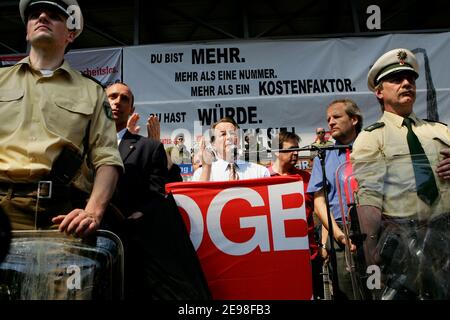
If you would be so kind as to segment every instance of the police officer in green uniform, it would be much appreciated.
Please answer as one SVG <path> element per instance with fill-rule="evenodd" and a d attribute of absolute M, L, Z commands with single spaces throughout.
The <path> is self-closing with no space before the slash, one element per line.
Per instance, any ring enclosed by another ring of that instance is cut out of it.
<path fill-rule="evenodd" d="M 83 16 L 76 0 L 57 0 L 51 1 L 21 0 L 19 5 L 21 17 L 26 26 L 26 38 L 31 48 L 28 56 L 13 66 L 0 69 L 0 113 L 3 119 L 0 129 L 0 205 L 10 218 L 13 229 L 46 229 L 59 225 L 60 231 L 85 237 L 98 229 L 123 167 L 117 144 L 115 129 L 110 107 L 102 86 L 71 68 L 63 58 L 68 46 L 81 34 L 83 27 Z"/>
<path fill-rule="evenodd" d="M 448 268 L 450 252 L 449 230 L 450 194 L 450 132 L 445 124 L 420 119 L 413 111 L 413 105 L 416 99 L 416 80 L 419 75 L 419 66 L 413 52 L 401 48 L 388 51 L 376 61 L 368 73 L 368 88 L 375 93 L 384 113 L 377 123 L 371 125 L 361 132 L 354 143 L 351 157 L 355 173 L 359 186 L 358 196 L 360 227 L 367 236 L 365 243 L 367 263 L 380 265 L 385 277 L 382 299 L 433 299 L 450 298 L 450 276 Z"/>

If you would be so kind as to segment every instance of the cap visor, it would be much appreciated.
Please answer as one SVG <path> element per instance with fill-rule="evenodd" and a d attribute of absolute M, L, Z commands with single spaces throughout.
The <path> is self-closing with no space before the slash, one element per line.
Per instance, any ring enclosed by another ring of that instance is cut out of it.
<path fill-rule="evenodd" d="M 64 15 L 65 17 L 69 17 L 67 10 L 60 5 L 54 2 L 48 1 L 35 1 L 30 4 L 27 8 L 25 13 L 25 17 L 28 17 L 29 13 L 38 8 L 45 8 L 51 11 L 57 12 Z"/>
<path fill-rule="evenodd" d="M 418 73 L 416 72 L 414 68 L 410 67 L 411 66 L 403 65 L 404 66 L 399 65 L 398 67 L 392 68 L 380 74 L 377 78 L 375 82 L 378 83 L 379 83 L 379 81 L 389 75 L 404 71 L 409 71 L 415 74 L 417 79 L 418 75 Z"/>

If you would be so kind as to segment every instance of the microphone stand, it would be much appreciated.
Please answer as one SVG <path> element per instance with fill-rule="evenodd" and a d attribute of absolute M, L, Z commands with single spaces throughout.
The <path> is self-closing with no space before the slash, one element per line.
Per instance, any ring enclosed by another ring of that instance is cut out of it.
<path fill-rule="evenodd" d="M 336 252 L 334 246 L 334 233 L 332 221 L 329 201 L 328 196 L 327 184 L 327 180 L 325 168 L 325 158 L 327 150 L 333 150 L 348 149 L 352 147 L 349 145 L 335 145 L 322 147 L 318 147 L 313 145 L 309 145 L 304 147 L 299 148 L 271 150 L 272 152 L 295 151 L 317 151 L 319 159 L 321 164 L 322 174 L 322 183 L 325 201 L 326 205 L 328 226 L 328 234 L 330 246 L 330 260 L 332 268 L 332 277 L 333 299 L 338 300 L 342 298 L 339 293 L 339 282 L 337 270 L 337 265 Z"/>
<path fill-rule="evenodd" d="M 318 152 L 318 156 L 321 164 L 322 174 L 322 187 L 326 206 L 328 226 L 328 236 L 330 248 L 330 261 L 332 268 L 332 281 L 333 295 L 333 299 L 339 300 L 338 294 L 339 290 L 339 282 L 337 270 L 337 263 L 336 252 L 334 246 L 334 230 L 332 222 L 330 207 L 328 196 L 327 180 L 325 166 L 325 161 L 326 151 L 328 147 L 324 148 L 316 147 L 316 151 Z"/>
<path fill-rule="evenodd" d="M 306 146 L 297 148 L 277 149 L 270 149 L 266 151 L 273 152 L 280 152 L 305 151 L 331 150 L 350 149 L 352 148 L 351 145 L 334 145 L 322 147 L 318 147 L 313 145 L 308 145 Z"/>

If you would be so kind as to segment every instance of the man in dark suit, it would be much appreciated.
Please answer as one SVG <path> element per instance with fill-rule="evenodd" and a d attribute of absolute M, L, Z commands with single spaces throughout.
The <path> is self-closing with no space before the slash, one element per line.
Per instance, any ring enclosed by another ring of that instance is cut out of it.
<path fill-rule="evenodd" d="M 140 135 L 134 134 L 127 130 L 127 124 L 129 116 L 134 113 L 134 97 L 131 91 L 127 85 L 122 83 L 117 83 L 107 87 L 107 95 L 112 109 L 113 119 L 115 120 L 120 153 L 125 166 L 125 173 L 121 178 L 118 184 L 117 190 L 119 195 L 116 199 L 116 205 L 127 218 L 140 217 L 144 212 L 151 208 L 152 199 L 160 199 L 160 195 L 164 194 L 164 190 L 168 175 L 167 160 L 163 145 L 159 141 L 146 138 Z"/>
<path fill-rule="evenodd" d="M 157 140 L 147 138 L 132 133 L 127 130 L 127 121 L 134 111 L 134 97 L 129 87 L 123 83 L 115 83 L 105 90 L 112 109 L 113 119 L 115 120 L 120 153 L 126 170 L 119 180 L 113 202 L 126 218 L 118 232 L 124 243 L 125 253 L 125 299 L 209 299 L 209 292 L 195 251 L 177 208 L 174 202 L 164 196 L 165 184 L 168 178 L 167 159 L 163 145 Z"/>

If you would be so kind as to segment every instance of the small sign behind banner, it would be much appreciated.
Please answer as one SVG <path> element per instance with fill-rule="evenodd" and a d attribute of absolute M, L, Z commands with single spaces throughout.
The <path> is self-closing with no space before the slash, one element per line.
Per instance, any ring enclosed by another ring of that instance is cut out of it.
<path fill-rule="evenodd" d="M 191 164 L 178 164 L 178 165 L 180 168 L 180 174 L 183 176 L 192 176 L 193 174 L 193 165 Z"/>
<path fill-rule="evenodd" d="M 220 182 L 202 182 L 174 183 L 167 185 L 167 191 L 172 192 L 186 223 L 193 244 L 196 249 L 204 272 L 214 299 L 296 299 L 309 300 L 312 296 L 312 281 L 304 197 L 304 184 L 298 177 L 275 177 L 271 178 Z"/>

